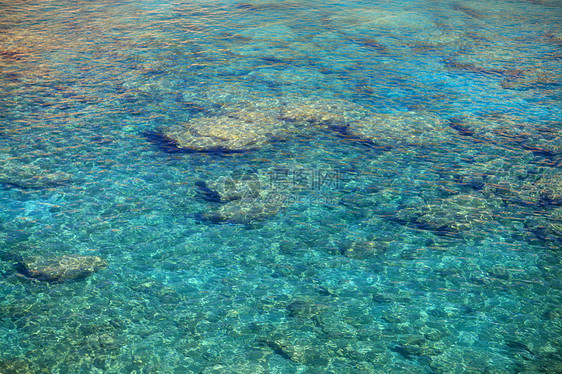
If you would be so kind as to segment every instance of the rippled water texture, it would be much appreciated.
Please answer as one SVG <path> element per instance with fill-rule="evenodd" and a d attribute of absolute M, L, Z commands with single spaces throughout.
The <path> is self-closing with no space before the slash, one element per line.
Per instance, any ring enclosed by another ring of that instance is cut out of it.
<path fill-rule="evenodd" d="M 0 0 L 0 373 L 562 373 L 562 291 L 560 253 L 562 239 L 561 0 L 446 1 L 218 1 Z"/>

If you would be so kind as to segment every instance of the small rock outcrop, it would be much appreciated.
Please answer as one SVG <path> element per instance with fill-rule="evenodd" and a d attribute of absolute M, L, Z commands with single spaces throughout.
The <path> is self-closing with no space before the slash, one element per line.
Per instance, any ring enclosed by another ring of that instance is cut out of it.
<path fill-rule="evenodd" d="M 71 174 L 50 171 L 38 166 L 11 159 L 11 155 L 0 154 L 0 183 L 15 186 L 22 188 L 41 188 L 50 187 L 61 184 L 70 180 L 71 178 Z"/>
<path fill-rule="evenodd" d="M 276 191 L 268 188 L 264 175 L 250 173 L 238 176 L 226 178 L 221 178 L 198 183 L 197 185 L 203 197 L 208 200 L 222 203 L 219 207 L 203 213 L 201 217 L 206 220 L 212 222 L 220 222 L 239 223 L 246 224 L 264 220 L 274 215 L 285 205 L 283 199 L 279 198 L 281 195 Z"/>
<path fill-rule="evenodd" d="M 63 256 L 48 257 L 40 256 L 33 256 L 22 258 L 18 261 L 16 266 L 20 274 L 31 279 L 42 281 L 59 283 L 69 280 L 83 279 L 104 268 L 107 266 L 107 261 L 97 256 L 65 255 Z"/>
<path fill-rule="evenodd" d="M 562 207 L 557 207 L 553 209 L 545 212 L 538 212 L 534 215 L 529 217 L 525 220 L 525 226 L 539 238 L 557 245 L 562 244 Z"/>
<path fill-rule="evenodd" d="M 270 202 L 265 199 L 256 198 L 254 199 L 235 200 L 222 205 L 217 209 L 203 213 L 202 217 L 207 220 L 213 222 L 222 222 L 248 224 L 253 222 L 262 221 L 276 214 L 282 206 L 274 202 Z"/>
<path fill-rule="evenodd" d="M 494 203 L 498 204 L 498 201 L 488 201 L 482 196 L 467 194 L 459 194 L 424 206 L 408 208 L 398 211 L 396 217 L 398 220 L 410 222 L 421 228 L 431 230 L 438 233 L 445 234 L 457 234 L 468 231 L 485 224 L 494 221 L 494 212 L 493 214 Z"/>

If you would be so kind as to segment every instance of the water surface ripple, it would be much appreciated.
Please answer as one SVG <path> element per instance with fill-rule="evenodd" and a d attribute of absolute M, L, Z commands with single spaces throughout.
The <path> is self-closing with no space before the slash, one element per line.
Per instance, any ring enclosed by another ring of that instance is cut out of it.
<path fill-rule="evenodd" d="M 562 241 L 561 1 L 553 0 L 448 1 L 192 0 L 0 0 L 0 373 L 562 373 L 562 271 L 559 252 Z"/>

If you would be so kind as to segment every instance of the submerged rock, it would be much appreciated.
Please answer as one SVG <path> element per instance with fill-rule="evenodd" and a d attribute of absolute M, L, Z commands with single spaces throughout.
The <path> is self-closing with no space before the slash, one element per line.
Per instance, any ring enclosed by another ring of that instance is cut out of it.
<path fill-rule="evenodd" d="M 536 69 L 531 69 L 516 71 L 511 74 L 506 74 L 506 77 L 501 81 L 501 85 L 503 88 L 515 90 L 544 89 L 553 88 L 558 86 L 562 76 L 554 71 L 550 71 L 546 69 L 538 68 Z"/>
<path fill-rule="evenodd" d="M 484 349 L 477 349 L 469 347 L 463 347 L 453 346 L 446 349 L 440 349 L 441 352 L 433 352 L 428 356 L 429 366 L 435 373 L 461 373 L 465 372 L 476 373 L 489 373 L 506 374 L 518 371 L 514 363 L 510 362 L 502 355 L 488 352 Z M 501 363 L 504 367 L 498 367 L 496 363 Z M 533 373 L 538 371 L 529 371 Z"/>
<path fill-rule="evenodd" d="M 525 222 L 525 226 L 539 238 L 546 241 L 554 243 L 562 244 L 562 207 L 556 207 L 556 208 L 543 213 L 544 214 L 537 213 L 531 217 L 528 217 Z"/>
<path fill-rule="evenodd" d="M 314 126 L 334 128 L 342 128 L 347 126 L 350 122 L 364 118 L 367 114 L 365 109 L 352 103 L 342 100 L 314 99 L 305 99 L 291 102 L 282 108 L 280 118 L 286 121 L 308 126 Z"/>
<path fill-rule="evenodd" d="M 258 198 L 235 200 L 222 205 L 217 209 L 202 214 L 203 218 L 212 222 L 225 222 L 246 224 L 264 220 L 276 214 L 282 206 L 276 202 L 272 202 L 258 197 Z"/>
<path fill-rule="evenodd" d="M 52 282 L 62 282 L 75 279 L 83 279 L 104 268 L 107 266 L 107 261 L 97 256 L 66 255 L 53 257 L 34 256 L 23 258 L 17 263 L 17 267 L 20 273 L 27 277 L 41 281 Z"/>
<path fill-rule="evenodd" d="M 29 362 L 25 360 L 17 358 L 12 359 L 3 359 L 0 363 L 0 373 L 5 374 L 30 374 L 37 373 L 36 368 L 32 368 Z"/>
<path fill-rule="evenodd" d="M 421 112 L 413 112 L 409 112 L 390 114 L 373 114 L 367 120 L 352 122 L 347 129 L 348 133 L 361 139 L 373 142 L 375 145 L 383 147 L 391 147 L 403 145 L 420 145 L 439 144 L 449 139 L 454 133 L 445 120 L 434 114 Z"/>
<path fill-rule="evenodd" d="M 351 122 L 367 118 L 368 112 L 365 108 L 344 100 L 336 100 L 313 98 L 290 97 L 285 99 L 264 98 L 257 100 L 246 100 L 240 99 L 236 102 L 227 102 L 222 110 L 222 114 L 196 118 L 186 123 L 170 127 L 163 130 L 161 135 L 179 149 L 198 151 L 227 151 L 234 152 L 239 151 L 254 150 L 276 140 L 284 140 L 304 134 L 310 135 L 315 130 L 326 128 L 341 130 L 345 129 Z"/>
<path fill-rule="evenodd" d="M 534 67 L 536 59 L 535 51 L 530 48 L 528 44 L 510 39 L 487 41 L 479 40 L 475 38 L 471 38 L 471 43 L 468 44 L 452 57 L 445 61 L 448 68 L 455 69 L 460 69 L 472 72 L 487 74 L 502 75 L 521 70 Z"/>
<path fill-rule="evenodd" d="M 269 370 L 267 370 L 259 363 L 244 362 L 230 365 L 216 364 L 210 367 L 205 368 L 201 373 L 204 374 L 262 374 L 269 373 Z"/>
<path fill-rule="evenodd" d="M 477 156 L 472 159 L 470 164 L 453 172 L 456 181 L 462 185 L 479 190 L 483 190 L 488 193 L 493 193 L 497 190 L 506 189 L 510 182 L 520 184 L 525 180 L 534 176 L 537 171 L 536 165 L 531 164 L 528 158 L 511 158 L 495 155 L 487 155 L 485 156 Z"/>
<path fill-rule="evenodd" d="M 341 253 L 345 256 L 352 259 L 363 260 L 375 257 L 382 254 L 388 250 L 389 246 L 389 242 L 379 241 L 372 241 L 363 240 L 361 241 L 355 241 L 346 246 L 342 248 Z"/>
<path fill-rule="evenodd" d="M 271 117 L 256 111 L 239 110 L 218 116 L 198 118 L 182 125 L 173 127 L 165 130 L 163 135 L 175 144 L 178 148 L 197 151 L 241 151 L 257 149 L 274 140 L 283 137 L 283 133 L 286 129 L 283 123 Z"/>
<path fill-rule="evenodd" d="M 234 172 L 227 176 L 196 182 L 199 192 L 199 196 L 205 200 L 220 204 L 211 205 L 209 211 L 202 213 L 201 218 L 214 222 L 251 223 L 255 221 L 261 221 L 274 215 L 283 209 L 292 205 L 298 205 L 308 201 L 323 203 L 329 201 L 328 195 L 331 189 L 336 188 L 339 184 L 339 171 L 332 168 L 319 168 L 315 165 L 309 166 L 291 163 L 286 163 L 255 171 L 245 172 Z"/>
<path fill-rule="evenodd" d="M 518 150 L 522 149 L 530 151 L 536 154 L 549 156 L 562 154 L 562 131 L 557 123 L 544 124 L 538 123 L 532 123 L 521 117 L 511 115 L 499 114 L 490 114 L 492 115 L 474 116 L 459 116 L 451 119 L 453 127 L 461 131 L 463 135 L 469 135 L 479 139 L 491 142 L 499 145 L 505 148 L 510 148 Z"/>
<path fill-rule="evenodd" d="M 529 152 L 524 154 L 511 154 L 507 156 L 499 156 L 491 155 L 474 157 L 470 164 L 453 172 L 455 180 L 463 186 L 469 187 L 481 191 L 485 196 L 498 197 L 507 202 L 530 206 L 557 206 L 562 205 L 562 173 L 556 168 L 537 165 L 533 157 Z"/>
<path fill-rule="evenodd" d="M 533 201 L 535 201 L 540 204 L 547 205 L 562 205 L 562 172 L 553 172 L 543 176 L 535 182 L 524 186 L 524 187 L 520 192 Z"/>
<path fill-rule="evenodd" d="M 411 222 L 422 228 L 432 230 L 441 233 L 446 233 L 454 234 L 467 231 L 473 228 L 488 222 L 493 221 L 492 203 L 488 201 L 483 197 L 469 194 L 460 194 L 420 207 L 403 209 L 396 214 L 399 220 Z"/>
<path fill-rule="evenodd" d="M 328 363 L 331 356 L 329 351 L 322 350 L 317 347 L 299 341 L 295 342 L 285 337 L 270 337 L 266 338 L 263 338 L 258 341 L 267 346 L 276 354 L 295 363 L 316 366 L 326 366 Z"/>
<path fill-rule="evenodd" d="M 276 191 L 271 189 L 265 172 L 257 173 L 242 173 L 207 181 L 196 183 L 203 198 L 207 200 L 222 203 L 219 207 L 203 213 L 201 217 L 206 220 L 213 222 L 219 222 L 240 223 L 245 224 L 263 220 L 275 215 L 284 204 L 276 193 Z"/>
<path fill-rule="evenodd" d="M 315 318 L 320 318 L 322 313 L 328 310 L 329 306 L 324 304 L 320 304 L 307 300 L 296 300 L 287 305 L 286 309 L 289 315 L 289 316 L 303 320 L 311 320 Z"/>
<path fill-rule="evenodd" d="M 562 205 L 562 172 L 548 170 L 547 172 L 534 181 L 530 178 L 523 181 L 519 181 L 514 179 L 509 179 L 501 180 L 499 183 L 486 185 L 485 192 L 492 192 L 505 200 L 516 203 L 526 205 L 538 205 L 545 206 L 552 205 L 557 206 Z"/>
<path fill-rule="evenodd" d="M 420 335 L 407 337 L 403 342 L 392 348 L 393 350 L 399 353 L 403 356 L 408 359 L 414 356 L 429 357 L 436 356 L 440 354 L 444 351 L 446 347 L 443 343 L 438 341 L 436 342 L 428 340 L 425 336 Z"/>
<path fill-rule="evenodd" d="M 226 177 L 222 177 L 215 180 L 210 180 L 198 182 L 197 186 L 206 200 L 226 203 L 231 201 L 245 199 L 251 199 L 259 197 L 262 191 L 262 187 L 267 185 L 267 181 L 265 181 L 263 175 L 261 176 L 256 173 L 239 173 Z"/>
<path fill-rule="evenodd" d="M 66 173 L 54 172 L 47 170 L 41 167 L 15 160 L 11 160 L 9 156 L 5 155 L 0 155 L 0 183 L 17 186 L 23 188 L 41 188 L 54 186 L 68 181 L 71 179 L 71 175 Z"/>

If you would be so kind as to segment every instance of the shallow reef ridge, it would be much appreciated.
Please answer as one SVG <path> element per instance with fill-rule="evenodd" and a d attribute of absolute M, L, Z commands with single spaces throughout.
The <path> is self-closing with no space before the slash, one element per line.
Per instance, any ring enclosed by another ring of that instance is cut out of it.
<path fill-rule="evenodd" d="M 286 140 L 325 129 L 335 130 L 351 138 L 355 137 L 372 143 L 380 147 L 410 146 L 440 144 L 449 140 L 458 133 L 450 126 L 449 121 L 433 113 L 409 111 L 394 113 L 374 113 L 358 105 L 342 100 L 291 98 L 289 102 L 279 104 L 272 100 L 261 102 L 249 102 L 245 108 L 209 117 L 198 117 L 184 124 L 176 125 L 163 129 L 163 135 L 180 149 L 203 151 L 221 150 L 226 151 L 240 151 L 257 149 L 275 140 Z"/>

